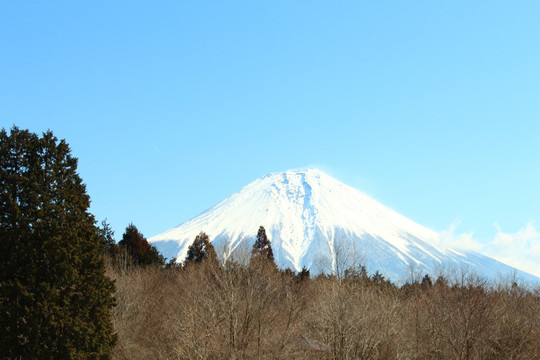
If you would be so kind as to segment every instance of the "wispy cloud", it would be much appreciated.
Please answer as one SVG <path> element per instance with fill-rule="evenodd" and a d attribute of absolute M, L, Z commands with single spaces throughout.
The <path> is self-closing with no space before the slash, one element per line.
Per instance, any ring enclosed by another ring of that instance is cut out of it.
<path fill-rule="evenodd" d="M 459 225 L 462 222 L 458 219 L 453 222 L 448 229 L 440 233 L 439 242 L 440 246 L 454 249 L 459 250 L 461 249 L 466 250 L 471 250 L 480 252 L 484 246 L 474 239 L 474 232 L 463 233 L 461 234 L 456 234 L 456 230 Z"/>
<path fill-rule="evenodd" d="M 458 220 L 451 224 L 449 228 L 440 234 L 439 244 L 444 247 L 467 250 L 472 250 L 484 254 L 509 265 L 540 277 L 540 232 L 537 230 L 535 222 L 529 222 L 525 226 L 514 233 L 505 233 L 496 222 L 494 225 L 497 230 L 495 237 L 490 241 L 486 243 L 482 243 L 475 239 L 473 232 L 457 234 L 456 231 L 460 221 Z"/>
<path fill-rule="evenodd" d="M 496 223 L 497 233 L 493 241 L 485 245 L 484 252 L 485 254 L 505 263 L 540 277 L 540 233 L 536 228 L 534 222 L 529 222 L 521 229 L 514 233 L 504 233 Z"/>

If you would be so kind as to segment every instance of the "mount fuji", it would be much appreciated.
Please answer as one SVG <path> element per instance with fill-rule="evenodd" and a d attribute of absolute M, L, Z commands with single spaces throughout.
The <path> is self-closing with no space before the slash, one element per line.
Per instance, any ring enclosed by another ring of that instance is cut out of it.
<path fill-rule="evenodd" d="M 538 283 L 540 279 L 476 252 L 449 249 L 439 246 L 439 235 L 388 208 L 355 189 L 346 185 L 316 169 L 294 170 L 267 175 L 254 181 L 213 207 L 192 219 L 149 239 L 165 257 L 175 257 L 180 260 L 185 259 L 189 246 L 200 232 L 204 231 L 217 249 L 222 249 L 227 257 L 239 246 L 252 246 L 260 225 L 264 226 L 273 249 L 275 260 L 279 268 L 290 268 L 298 272 L 304 267 L 310 269 L 312 274 L 340 271 L 346 267 L 361 263 L 370 274 L 378 271 L 394 282 L 403 282 L 412 271 L 435 275 L 443 269 L 466 270 L 492 280 L 512 275 L 520 281 Z"/>

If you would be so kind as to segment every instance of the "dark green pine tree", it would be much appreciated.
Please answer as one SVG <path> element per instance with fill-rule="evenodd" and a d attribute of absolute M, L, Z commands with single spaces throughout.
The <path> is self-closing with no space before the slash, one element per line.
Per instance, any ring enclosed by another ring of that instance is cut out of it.
<path fill-rule="evenodd" d="M 138 230 L 135 225 L 129 224 L 127 227 L 122 239 L 119 243 L 120 248 L 124 248 L 130 256 L 135 265 L 158 265 L 163 266 L 165 263 L 165 259 L 159 252 L 155 246 L 149 244 L 145 237 Z"/>
<path fill-rule="evenodd" d="M 186 266 L 193 263 L 200 263 L 204 260 L 208 260 L 211 262 L 217 262 L 217 255 L 215 250 L 212 244 L 210 243 L 209 238 L 204 232 L 200 232 L 196 237 L 193 243 L 189 246 L 185 262 Z"/>
<path fill-rule="evenodd" d="M 427 274 L 426 273 L 421 282 L 421 285 L 422 289 L 428 289 L 432 287 L 432 281 L 429 275 Z"/>
<path fill-rule="evenodd" d="M 272 249 L 271 244 L 266 235 L 265 228 L 261 225 L 258 231 L 257 238 L 253 246 L 252 253 L 252 257 L 261 257 L 268 260 L 274 262 L 274 257 Z"/>
<path fill-rule="evenodd" d="M 374 285 L 381 285 L 385 283 L 385 278 L 378 270 L 375 272 L 376 273 L 372 275 L 371 280 Z"/>
<path fill-rule="evenodd" d="M 106 219 L 102 221 L 101 225 L 98 229 L 98 233 L 105 247 L 105 253 L 112 257 L 116 256 L 117 250 L 117 245 L 114 239 L 114 232 L 109 224 Z"/>
<path fill-rule="evenodd" d="M 309 280 L 310 278 L 310 270 L 304 266 L 301 271 L 297 274 L 297 277 L 299 281 Z"/>
<path fill-rule="evenodd" d="M 69 147 L 65 141 L 58 141 L 49 130 L 41 136 L 13 127 L 9 135 L 3 128 L 0 132 L 0 354 L 1 359 L 108 359 L 116 340 L 112 327 L 111 309 L 114 305 L 114 284 L 105 274 L 103 257 L 104 245 L 99 236 L 94 218 L 88 211 L 90 200 L 82 180 L 77 173 L 77 159 L 71 156 Z"/>

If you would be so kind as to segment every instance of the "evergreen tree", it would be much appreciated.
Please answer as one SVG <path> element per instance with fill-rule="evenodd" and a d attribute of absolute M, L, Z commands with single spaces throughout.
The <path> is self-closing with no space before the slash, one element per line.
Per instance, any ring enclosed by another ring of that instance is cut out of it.
<path fill-rule="evenodd" d="M 77 173 L 77 159 L 71 156 L 69 146 L 64 140 L 59 141 L 49 130 L 41 136 L 13 127 L 9 136 L 3 128 L 0 132 L 0 353 L 0 358 L 25 359 L 108 359 L 116 339 L 113 333 L 110 310 L 114 305 L 114 284 L 106 275 L 103 261 L 104 245 L 100 239 L 94 218 L 88 211 L 90 200 L 82 180 Z"/>
<path fill-rule="evenodd" d="M 259 256 L 274 262 L 274 257 L 272 249 L 271 244 L 266 235 L 265 228 L 261 225 L 258 231 L 257 238 L 253 246 L 252 254 L 255 258 Z"/>
<path fill-rule="evenodd" d="M 209 238 L 204 232 L 200 232 L 196 237 L 193 243 L 189 246 L 186 258 L 185 264 L 187 265 L 191 263 L 200 263 L 204 260 L 209 260 L 213 262 L 217 262 L 217 255 L 215 250 L 212 244 L 210 243 Z"/>
<path fill-rule="evenodd" d="M 421 285 L 422 289 L 432 288 L 432 282 L 430 276 L 427 274 L 426 273 L 422 280 Z"/>
<path fill-rule="evenodd" d="M 362 265 L 357 265 L 359 266 L 350 267 L 346 269 L 344 275 L 345 275 L 345 279 L 357 281 L 364 281 L 371 280 L 368 275 L 366 267 Z"/>
<path fill-rule="evenodd" d="M 372 275 L 371 280 L 373 284 L 378 285 L 382 285 L 385 281 L 385 279 L 383 275 L 377 270 L 375 274 Z"/>
<path fill-rule="evenodd" d="M 300 281 L 309 280 L 310 278 L 310 270 L 304 266 L 300 272 L 299 272 L 297 276 L 299 280 Z"/>
<path fill-rule="evenodd" d="M 165 264 L 165 260 L 155 246 L 149 244 L 145 237 L 138 230 L 135 225 L 131 223 L 127 227 L 122 239 L 119 243 L 119 246 L 124 248 L 130 256 L 135 265 L 158 265 L 162 266 Z"/>
<path fill-rule="evenodd" d="M 112 257 L 116 256 L 117 250 L 117 245 L 114 239 L 114 232 L 110 226 L 106 219 L 101 222 L 101 227 L 98 228 L 98 232 L 102 242 L 105 247 L 105 253 Z"/>

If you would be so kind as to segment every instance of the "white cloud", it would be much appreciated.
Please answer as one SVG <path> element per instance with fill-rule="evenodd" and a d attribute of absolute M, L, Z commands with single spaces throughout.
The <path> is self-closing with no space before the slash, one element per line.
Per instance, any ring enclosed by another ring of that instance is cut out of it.
<path fill-rule="evenodd" d="M 451 224 L 449 228 L 440 234 L 439 245 L 444 247 L 456 249 L 471 250 L 484 254 L 504 263 L 516 268 L 540 277 L 540 233 L 536 228 L 534 222 L 529 222 L 525 226 L 514 233 L 504 233 L 496 222 L 495 225 L 497 233 L 492 241 L 486 243 L 482 243 L 474 239 L 474 232 L 456 234 L 456 229 L 460 222 L 459 219 Z"/>
<path fill-rule="evenodd" d="M 459 225 L 462 222 L 458 219 L 453 222 L 448 229 L 439 234 L 439 245 L 443 247 L 448 248 L 459 250 L 470 250 L 480 252 L 484 246 L 482 244 L 476 241 L 473 237 L 474 233 L 472 231 L 467 233 L 456 234 L 456 230 Z"/>
<path fill-rule="evenodd" d="M 504 233 L 496 223 L 495 226 L 497 229 L 497 233 L 493 241 L 485 245 L 483 251 L 485 254 L 507 264 L 525 271 L 540 277 L 540 233 L 535 227 L 534 222 L 530 222 L 515 233 Z"/>

